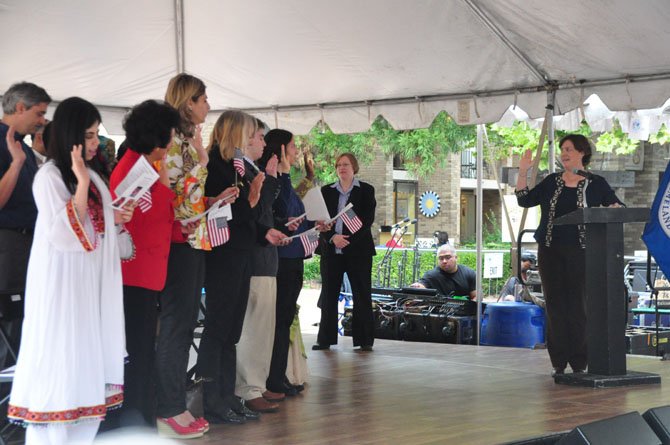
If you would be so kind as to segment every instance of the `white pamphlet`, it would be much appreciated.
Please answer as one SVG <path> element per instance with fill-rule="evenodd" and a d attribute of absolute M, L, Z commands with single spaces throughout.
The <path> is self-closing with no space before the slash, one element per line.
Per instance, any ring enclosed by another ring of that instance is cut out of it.
<path fill-rule="evenodd" d="M 150 187 L 159 179 L 159 175 L 144 156 L 140 156 L 123 180 L 118 185 L 114 191 L 117 197 L 112 203 L 112 207 L 121 211 L 125 205 L 131 202 L 136 202 L 149 191 Z"/>
<path fill-rule="evenodd" d="M 314 187 L 307 192 L 303 199 L 303 203 L 306 211 L 306 216 L 309 221 L 323 221 L 331 219 L 325 202 L 323 196 L 319 187 Z"/>

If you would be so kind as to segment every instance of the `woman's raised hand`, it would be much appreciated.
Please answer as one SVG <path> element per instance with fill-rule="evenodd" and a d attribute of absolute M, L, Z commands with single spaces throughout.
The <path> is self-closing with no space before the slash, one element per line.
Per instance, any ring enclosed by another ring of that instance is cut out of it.
<path fill-rule="evenodd" d="M 279 162 L 279 166 L 278 171 L 281 173 L 289 173 L 290 171 L 291 166 L 286 154 L 285 146 L 282 143 L 281 148 L 281 158 Z"/>
<path fill-rule="evenodd" d="M 520 159 L 519 164 L 519 169 L 520 173 L 528 171 L 532 165 L 532 154 L 530 150 L 526 150 Z"/>
<path fill-rule="evenodd" d="M 209 159 L 208 153 L 207 152 L 203 145 L 202 134 L 202 129 L 200 125 L 195 127 L 194 136 L 191 138 L 186 139 L 196 150 L 198 154 L 199 162 L 202 166 L 206 167 Z"/>
<path fill-rule="evenodd" d="M 83 148 L 81 144 L 73 146 L 71 153 L 72 166 L 72 170 L 76 177 L 79 183 L 85 184 L 87 187 L 90 180 L 89 173 L 82 155 Z"/>

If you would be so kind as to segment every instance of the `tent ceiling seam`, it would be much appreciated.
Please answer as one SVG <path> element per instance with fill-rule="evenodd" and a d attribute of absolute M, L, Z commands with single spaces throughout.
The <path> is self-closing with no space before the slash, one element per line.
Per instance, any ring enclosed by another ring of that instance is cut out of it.
<path fill-rule="evenodd" d="M 182 73 L 185 71 L 184 42 L 184 17 L 183 0 L 174 0 L 175 25 L 176 61 L 178 73 Z"/>
<path fill-rule="evenodd" d="M 474 3 L 474 0 L 463 0 L 473 12 L 485 25 L 490 31 L 498 37 L 503 44 L 505 46 L 514 53 L 516 57 L 520 59 L 523 64 L 542 82 L 549 82 L 550 80 L 547 74 L 542 72 L 530 59 L 526 54 L 522 52 L 519 48 L 510 41 L 498 26 L 494 23 L 486 12 L 479 6 Z"/>
<path fill-rule="evenodd" d="M 384 99 L 312 104 L 278 106 L 239 108 L 243 111 L 256 113 L 284 111 L 307 111 L 356 107 L 368 107 L 376 105 L 391 105 L 413 103 L 418 101 L 431 102 L 451 100 L 470 99 L 474 96 L 478 98 L 511 95 L 517 96 L 524 93 L 535 93 L 543 91 L 581 89 L 591 87 L 616 85 L 630 83 L 639 83 L 663 80 L 670 80 L 670 72 L 657 74 L 634 76 L 628 76 L 620 78 L 576 82 L 572 81 L 558 82 L 529 87 L 522 87 L 476 92 L 452 94 L 444 94 L 395 98 Z M 223 108 L 210 110 L 213 112 L 226 110 Z"/>

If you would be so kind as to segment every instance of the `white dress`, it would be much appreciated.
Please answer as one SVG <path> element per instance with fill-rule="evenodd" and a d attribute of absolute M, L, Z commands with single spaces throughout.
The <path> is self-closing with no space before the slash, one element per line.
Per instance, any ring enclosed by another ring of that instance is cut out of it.
<path fill-rule="evenodd" d="M 67 189 L 56 166 L 50 161 L 40 168 L 34 179 L 33 191 L 38 213 L 28 269 L 25 299 L 25 313 L 20 350 L 7 414 L 11 421 L 28 425 L 72 424 L 87 420 L 102 420 L 107 409 L 120 405 L 123 399 L 123 373 L 125 346 L 121 267 L 110 194 L 102 179 L 90 169 L 91 182 L 99 190 L 104 210 L 104 235 L 95 233 L 90 212 L 83 221 L 79 221 L 72 202 L 72 195 Z"/>

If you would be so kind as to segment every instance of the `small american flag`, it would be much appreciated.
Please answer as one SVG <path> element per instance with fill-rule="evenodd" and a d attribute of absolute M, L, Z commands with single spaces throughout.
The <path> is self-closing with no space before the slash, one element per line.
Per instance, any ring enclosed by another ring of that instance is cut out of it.
<path fill-rule="evenodd" d="M 360 230 L 363 226 L 362 222 L 353 210 L 354 209 L 349 209 L 341 215 L 341 219 L 350 232 L 352 234 Z"/>
<path fill-rule="evenodd" d="M 243 154 L 241 150 L 237 148 L 236 147 L 234 154 L 233 164 L 235 169 L 240 177 L 244 177 L 245 173 L 245 167 Z"/>
<path fill-rule="evenodd" d="M 229 240 L 230 236 L 229 228 L 227 221 L 227 217 L 215 217 L 209 218 L 208 215 L 207 227 L 208 229 L 211 246 L 214 247 L 224 244 Z"/>
<path fill-rule="evenodd" d="M 137 203 L 142 213 L 145 213 L 151 209 L 152 205 L 152 198 L 150 190 L 148 190 L 139 198 L 138 203 Z"/>
<path fill-rule="evenodd" d="M 300 235 L 299 238 L 302 245 L 305 253 L 305 257 L 312 255 L 316 249 L 318 245 L 319 239 L 319 235 L 316 231 L 312 230 L 308 230 Z"/>

